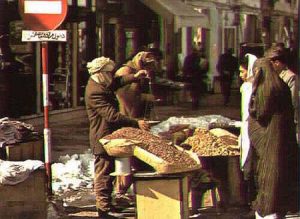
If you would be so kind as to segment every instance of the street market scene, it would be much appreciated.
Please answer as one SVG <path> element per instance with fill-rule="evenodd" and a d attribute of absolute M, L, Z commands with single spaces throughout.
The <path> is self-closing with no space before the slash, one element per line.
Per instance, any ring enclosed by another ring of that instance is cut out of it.
<path fill-rule="evenodd" d="M 24 219 L 92 218 L 163 219 L 213 218 L 230 219 L 265 218 L 269 219 L 300 218 L 299 203 L 299 129 L 298 116 L 299 88 L 298 84 L 299 64 L 299 0 L 256 0 L 252 1 L 188 0 L 1 0 L 0 6 L 0 219 Z"/>

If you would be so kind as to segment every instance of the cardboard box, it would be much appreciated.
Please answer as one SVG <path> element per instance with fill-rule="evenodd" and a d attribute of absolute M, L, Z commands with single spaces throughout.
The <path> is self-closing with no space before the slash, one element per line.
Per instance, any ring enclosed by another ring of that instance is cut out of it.
<path fill-rule="evenodd" d="M 47 199 L 46 178 L 45 169 L 41 168 L 31 173 L 31 175 L 24 181 L 18 184 L 14 185 L 0 185 L 0 198 L 1 196 L 0 205 L 0 218 L 21 218 L 40 219 L 47 218 Z"/>
<path fill-rule="evenodd" d="M 36 140 L 38 141 L 33 141 L 15 144 L 13 145 L 8 145 L 3 149 L 5 150 L 3 159 L 10 161 L 24 161 L 29 159 L 34 160 L 39 160 L 44 161 L 44 155 L 43 140 Z"/>

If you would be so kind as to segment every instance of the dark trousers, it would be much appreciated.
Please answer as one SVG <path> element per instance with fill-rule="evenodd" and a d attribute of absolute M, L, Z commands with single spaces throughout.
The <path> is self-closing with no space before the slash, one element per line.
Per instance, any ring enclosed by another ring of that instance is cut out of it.
<path fill-rule="evenodd" d="M 223 94 L 224 105 L 228 104 L 230 98 L 231 92 L 231 88 L 232 80 L 228 78 L 224 77 L 221 81 L 221 83 L 220 81 L 222 96 Z"/>
<path fill-rule="evenodd" d="M 199 106 L 200 98 L 202 97 L 206 90 L 205 86 L 206 86 L 204 82 L 199 79 L 195 79 L 195 80 L 196 81 L 192 82 L 190 90 L 192 102 L 192 109 L 197 109 Z"/>
<path fill-rule="evenodd" d="M 95 175 L 94 178 L 94 189 L 96 197 L 96 207 L 102 211 L 106 211 L 110 210 L 111 206 L 111 202 L 112 200 L 111 196 L 113 189 L 113 183 L 114 177 L 108 175 L 114 171 L 114 158 L 107 155 L 95 155 L 94 170 Z"/>
<path fill-rule="evenodd" d="M 255 150 L 252 145 L 250 148 L 247 156 L 246 161 L 243 168 L 244 168 L 243 175 L 244 173 L 244 178 L 246 185 L 246 190 L 247 188 L 246 195 L 247 202 L 250 206 L 255 199 L 257 194 L 257 177 L 256 173 L 257 163 L 257 155 Z"/>
<path fill-rule="evenodd" d="M 116 176 L 115 187 L 115 192 L 121 194 L 125 194 L 133 182 L 132 176 L 131 174 L 129 175 L 124 175 Z M 131 165 L 134 169 L 134 172 L 141 171 L 148 171 L 153 172 L 153 168 L 147 164 L 134 157 L 133 156 L 130 160 Z"/>

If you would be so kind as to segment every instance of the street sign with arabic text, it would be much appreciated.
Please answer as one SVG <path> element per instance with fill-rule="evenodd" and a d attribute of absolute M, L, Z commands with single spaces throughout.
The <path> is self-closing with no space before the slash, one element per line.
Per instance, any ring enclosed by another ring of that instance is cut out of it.
<path fill-rule="evenodd" d="M 43 42 L 47 41 L 66 42 L 67 40 L 67 31 L 65 30 L 61 30 L 43 31 L 31 31 L 23 30 L 22 33 L 22 41 L 25 42 L 36 42 L 43 41 Z"/>

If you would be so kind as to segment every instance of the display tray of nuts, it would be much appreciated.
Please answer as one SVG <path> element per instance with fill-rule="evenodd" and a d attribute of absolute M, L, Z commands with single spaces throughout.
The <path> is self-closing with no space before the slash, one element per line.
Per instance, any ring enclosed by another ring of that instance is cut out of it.
<path fill-rule="evenodd" d="M 194 135 L 186 139 L 181 145 L 182 147 L 187 148 L 189 147 L 192 152 L 196 153 L 199 157 L 222 156 L 237 156 L 241 154 L 239 149 L 237 137 L 232 134 L 223 134 L 220 132 L 221 130 L 210 131 L 206 129 L 197 128 L 194 133 Z"/>
<path fill-rule="evenodd" d="M 108 140 L 103 138 L 98 141 L 103 145 L 103 146 L 108 155 L 116 157 L 129 157 L 133 156 L 134 147 L 141 144 L 139 141 L 137 141 L 126 139 L 114 139 Z"/>
<path fill-rule="evenodd" d="M 118 130 L 109 135 L 108 135 L 103 138 L 107 140 L 118 139 L 128 139 L 141 142 L 142 143 L 134 147 L 134 156 L 147 163 L 153 167 L 158 173 L 164 174 L 184 172 L 193 170 L 201 168 L 200 161 L 196 155 L 181 148 L 171 144 L 167 141 L 162 139 L 158 136 L 156 136 L 147 131 L 141 130 L 139 129 L 126 127 Z"/>

